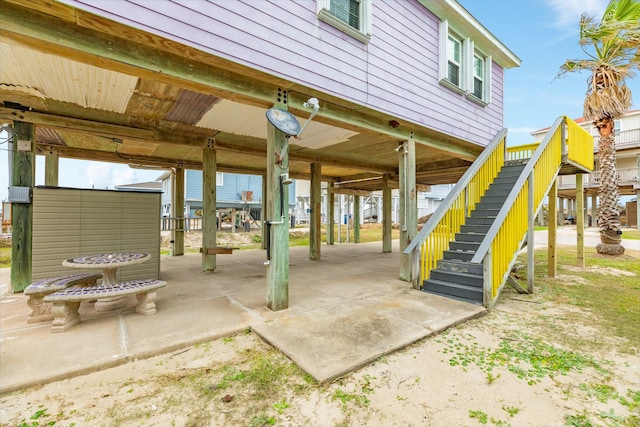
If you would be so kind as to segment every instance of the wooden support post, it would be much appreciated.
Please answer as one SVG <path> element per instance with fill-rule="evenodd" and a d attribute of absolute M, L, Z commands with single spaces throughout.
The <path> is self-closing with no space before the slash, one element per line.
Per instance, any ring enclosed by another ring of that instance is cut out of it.
<path fill-rule="evenodd" d="M 413 256 L 402 254 L 402 252 L 416 236 L 417 232 L 417 203 L 416 180 L 415 149 L 415 141 L 411 138 L 405 142 L 406 149 L 399 152 L 400 160 L 400 210 L 401 208 L 400 241 L 401 262 L 400 271 L 400 279 L 405 281 L 412 282 L 412 264 Z"/>
<path fill-rule="evenodd" d="M 56 149 L 48 148 L 45 152 L 45 185 L 57 187 L 59 179 L 59 153 Z"/>
<path fill-rule="evenodd" d="M 172 209 L 173 213 L 172 215 L 175 221 L 175 225 L 172 234 L 172 247 L 171 256 L 180 256 L 184 255 L 184 235 L 185 223 L 184 219 L 185 197 L 185 171 L 183 167 L 176 167 L 174 177 Z"/>
<path fill-rule="evenodd" d="M 576 217 L 577 239 L 577 259 L 579 267 L 585 267 L 584 240 L 584 197 L 583 174 L 579 173 L 576 176 L 576 201 L 577 205 L 575 219 Z"/>
<path fill-rule="evenodd" d="M 557 177 L 551 186 L 548 197 L 549 201 L 549 214 L 548 237 L 548 277 L 555 277 L 557 269 L 556 264 L 556 247 L 558 220 L 557 222 L 558 214 L 557 203 L 558 199 L 557 194 Z"/>
<path fill-rule="evenodd" d="M 335 194 L 333 191 L 333 183 L 329 183 L 327 187 L 328 198 L 327 221 L 326 227 L 327 233 L 327 237 L 326 239 L 327 245 L 334 245 L 335 211 Z"/>
<path fill-rule="evenodd" d="M 311 163 L 310 176 L 311 174 L 310 190 L 310 204 L 311 208 L 310 219 L 310 232 L 309 255 L 309 260 L 319 260 L 321 256 L 321 173 L 321 163 L 315 162 Z"/>
<path fill-rule="evenodd" d="M 341 236 L 343 217 L 342 211 L 343 203 L 343 194 L 339 194 L 338 197 L 338 216 L 337 237 L 337 243 L 341 243 L 342 236 Z"/>
<path fill-rule="evenodd" d="M 354 239 L 354 243 L 360 243 L 360 222 L 361 218 L 360 211 L 361 197 L 354 194 L 354 210 L 353 219 Z"/>
<path fill-rule="evenodd" d="M 269 123 L 267 123 L 267 214 L 265 219 L 270 222 L 270 254 L 271 258 L 267 266 L 267 307 L 274 311 L 282 310 L 288 308 L 289 296 L 289 225 L 288 202 L 288 186 L 282 185 L 281 174 L 288 173 L 288 153 L 283 150 L 287 141 L 284 134 Z M 276 107 L 286 109 L 286 92 L 279 90 L 278 98 L 279 102 Z"/>
<path fill-rule="evenodd" d="M 351 226 L 350 228 L 351 220 L 351 196 L 349 195 L 345 195 L 346 203 L 346 212 L 344 217 L 345 219 L 346 239 L 346 243 L 350 243 L 350 236 Z"/>
<path fill-rule="evenodd" d="M 267 227 L 265 224 L 266 214 L 268 209 L 267 206 L 267 197 L 268 193 L 267 184 L 267 180 L 266 175 L 262 175 L 262 196 L 261 203 L 262 201 L 261 217 L 261 221 L 262 225 L 261 230 L 261 249 L 266 249 L 267 245 Z"/>
<path fill-rule="evenodd" d="M 235 208 L 233 208 L 231 212 L 232 224 L 231 231 L 232 233 L 236 233 L 236 228 L 237 212 Z"/>
<path fill-rule="evenodd" d="M 217 169 L 216 158 L 216 151 L 214 147 L 215 142 L 213 139 L 209 139 L 203 151 L 203 204 L 202 227 L 202 245 L 203 249 L 202 256 L 202 271 L 215 271 L 217 259 L 215 254 L 210 254 L 207 249 L 216 248 L 216 235 L 217 231 L 216 222 L 216 173 Z"/>
<path fill-rule="evenodd" d="M 535 262 L 534 254 L 535 250 L 534 234 L 535 228 L 535 212 L 534 199 L 535 189 L 534 174 L 532 170 L 529 176 L 528 181 L 528 219 L 527 242 L 527 292 L 532 295 L 534 288 Z"/>
<path fill-rule="evenodd" d="M 13 293 L 22 291 L 31 284 L 32 268 L 33 214 L 33 200 L 29 203 L 12 203 L 11 211 L 12 231 L 11 260 L 11 283 Z M 22 187 L 28 187 L 30 192 L 35 184 L 35 127 L 32 123 L 14 122 L 13 136 L 14 146 L 12 169 L 11 186 Z"/>
<path fill-rule="evenodd" d="M 389 176 L 384 174 L 383 178 L 382 201 L 382 253 L 388 253 L 392 252 L 392 192 L 389 186 Z"/>

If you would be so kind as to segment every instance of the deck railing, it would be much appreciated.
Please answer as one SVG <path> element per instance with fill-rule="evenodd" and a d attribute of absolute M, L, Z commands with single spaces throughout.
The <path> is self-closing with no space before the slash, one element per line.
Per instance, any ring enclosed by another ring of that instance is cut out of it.
<path fill-rule="evenodd" d="M 619 185 L 631 185 L 640 182 L 640 168 L 623 168 L 617 170 L 619 177 Z M 565 175 L 558 178 L 558 189 L 572 190 L 576 188 L 576 180 L 575 175 Z M 584 176 L 583 183 L 584 187 L 598 187 L 600 183 L 600 171 L 594 171 L 591 173 Z"/>
<path fill-rule="evenodd" d="M 202 218 L 187 218 L 181 217 L 177 218 L 173 217 L 161 217 L 161 231 L 202 231 Z"/>

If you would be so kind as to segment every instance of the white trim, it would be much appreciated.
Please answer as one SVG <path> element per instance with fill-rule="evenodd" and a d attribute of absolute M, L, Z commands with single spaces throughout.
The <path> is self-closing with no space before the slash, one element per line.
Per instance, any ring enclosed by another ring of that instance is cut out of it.
<path fill-rule="evenodd" d="M 439 80 L 442 81 L 447 79 L 448 75 L 448 54 L 447 50 L 449 30 L 448 27 L 448 21 L 444 20 L 440 22 L 439 29 Z"/>
<path fill-rule="evenodd" d="M 371 0 L 359 0 L 361 16 L 359 16 L 360 24 L 360 29 L 357 29 L 329 13 L 330 5 L 330 0 L 317 0 L 317 15 L 318 19 L 327 23 L 365 44 L 369 42 L 372 34 L 372 4 Z"/>
<path fill-rule="evenodd" d="M 461 88 L 467 93 L 473 93 L 474 61 L 473 54 L 474 56 L 474 44 L 472 40 L 468 38 L 463 40 L 462 51 L 462 56 L 461 61 L 462 65 L 461 76 Z"/>

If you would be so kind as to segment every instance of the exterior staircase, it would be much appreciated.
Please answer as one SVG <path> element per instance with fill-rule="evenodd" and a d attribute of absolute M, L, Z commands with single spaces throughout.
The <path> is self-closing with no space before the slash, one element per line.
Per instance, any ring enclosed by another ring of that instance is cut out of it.
<path fill-rule="evenodd" d="M 479 264 L 474 264 L 470 262 L 495 220 L 509 193 L 524 169 L 526 161 L 519 160 L 506 162 L 494 181 L 477 204 L 460 229 L 444 254 L 442 259 L 437 262 L 437 268 L 431 271 L 430 278 L 424 281 L 423 291 L 477 304 L 483 304 L 483 266 Z"/>
<path fill-rule="evenodd" d="M 416 236 L 402 253 L 411 255 L 412 269 L 411 279 L 415 288 L 446 297 L 483 305 L 490 308 L 495 304 L 524 242 L 532 233 L 534 219 L 559 175 L 572 175 L 578 173 L 590 173 L 593 169 L 593 137 L 569 118 L 562 116 L 555 121 L 542 142 L 515 147 L 506 147 L 507 130 L 503 129 L 489 144 L 463 176 Z"/>

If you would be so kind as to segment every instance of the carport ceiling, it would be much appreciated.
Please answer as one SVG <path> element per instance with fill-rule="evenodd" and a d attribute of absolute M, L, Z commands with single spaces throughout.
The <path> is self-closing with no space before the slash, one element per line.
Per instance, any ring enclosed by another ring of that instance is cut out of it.
<path fill-rule="evenodd" d="M 55 149 L 63 157 L 145 165 L 202 169 L 202 148 L 211 140 L 217 149 L 218 171 L 264 175 L 266 171 L 266 146 L 267 124 L 264 111 L 273 105 L 279 89 L 288 91 L 288 108 L 303 124 L 310 113 L 301 104 L 313 95 L 321 99 L 321 111 L 305 131 L 301 140 L 290 140 L 290 175 L 296 178 L 309 178 L 310 162 L 321 162 L 323 179 L 334 182 L 341 189 L 370 191 L 382 189 L 382 175 L 387 174 L 392 185 L 398 181 L 398 155 L 394 149 L 412 135 L 422 143 L 415 144 L 419 187 L 435 184 L 455 182 L 481 150 L 478 146 L 410 124 L 391 125 L 394 117 L 347 103 L 334 97 L 195 50 L 56 3 L 46 14 L 11 2 L 0 1 L 3 15 L 0 30 L 0 96 L 0 120 L 36 123 L 36 144 L 40 152 Z"/>

